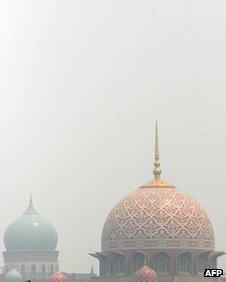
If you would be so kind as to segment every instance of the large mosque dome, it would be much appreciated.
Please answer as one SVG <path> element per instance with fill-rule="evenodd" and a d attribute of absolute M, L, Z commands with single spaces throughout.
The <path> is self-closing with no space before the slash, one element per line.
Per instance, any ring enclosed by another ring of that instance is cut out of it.
<path fill-rule="evenodd" d="M 157 181 L 153 181 L 144 185 L 134 192 L 123 198 L 112 210 L 108 216 L 103 229 L 102 238 L 102 250 L 114 249 L 149 248 L 164 248 L 203 249 L 214 250 L 214 237 L 212 225 L 206 213 L 201 206 L 197 202 L 180 190 L 162 180 Z"/>
<path fill-rule="evenodd" d="M 48 251 L 55 250 L 57 243 L 58 238 L 57 237 L 57 232 L 55 228 L 50 223 L 40 216 L 38 212 L 34 208 L 32 203 L 32 199 L 30 199 L 30 204 L 26 211 L 17 219 L 8 226 L 4 234 L 4 243 L 7 251 Z"/>
<path fill-rule="evenodd" d="M 194 249 L 207 250 L 214 250 L 214 235 L 212 225 L 207 214 L 200 204 L 185 193 L 160 178 L 161 172 L 159 159 L 158 136 L 156 127 L 156 142 L 155 157 L 154 180 L 142 186 L 137 190 L 124 197 L 111 211 L 108 216 L 104 225 L 102 233 L 102 251 L 114 250 L 117 251 L 128 249 L 185 249 L 190 250 Z"/>

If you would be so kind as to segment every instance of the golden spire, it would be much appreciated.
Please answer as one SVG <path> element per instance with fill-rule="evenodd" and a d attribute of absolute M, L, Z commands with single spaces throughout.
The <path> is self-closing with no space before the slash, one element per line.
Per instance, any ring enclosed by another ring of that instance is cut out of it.
<path fill-rule="evenodd" d="M 156 179 L 160 179 L 161 171 L 159 157 L 160 159 L 159 152 L 159 147 L 158 130 L 158 125 L 156 121 L 155 132 L 155 159 L 153 172 L 155 180 Z"/>
<path fill-rule="evenodd" d="M 154 176 L 154 179 L 143 185 L 139 188 L 155 188 L 160 187 L 158 188 L 166 187 L 175 188 L 171 184 L 165 181 L 164 179 L 160 178 L 161 174 L 160 161 L 159 147 L 158 130 L 158 125 L 156 121 L 155 130 L 155 159 L 153 172 Z"/>

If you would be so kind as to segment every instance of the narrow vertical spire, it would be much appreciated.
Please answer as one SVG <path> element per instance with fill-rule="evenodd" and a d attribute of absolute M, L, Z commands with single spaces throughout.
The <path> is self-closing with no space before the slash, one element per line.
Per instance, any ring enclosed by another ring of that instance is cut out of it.
<path fill-rule="evenodd" d="M 34 208 L 33 205 L 32 192 L 30 191 L 29 201 L 29 205 L 25 212 L 23 213 L 26 214 L 37 214 L 37 212 Z"/>
<path fill-rule="evenodd" d="M 33 201 L 32 196 L 32 192 L 30 191 L 29 203 L 32 204 Z"/>
<path fill-rule="evenodd" d="M 158 131 L 158 125 L 156 120 L 155 127 L 155 160 L 159 160 L 159 146 Z"/>
<path fill-rule="evenodd" d="M 159 162 L 160 157 L 159 152 L 159 146 L 158 129 L 158 125 L 156 120 L 155 129 L 155 159 L 153 172 L 154 176 L 155 179 L 159 179 L 161 174 L 160 161 Z"/>

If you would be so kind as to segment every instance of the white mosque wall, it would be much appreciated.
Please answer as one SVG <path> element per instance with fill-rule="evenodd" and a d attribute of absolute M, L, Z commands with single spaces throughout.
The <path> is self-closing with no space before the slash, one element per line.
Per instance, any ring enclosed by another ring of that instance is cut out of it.
<path fill-rule="evenodd" d="M 50 262 L 43 262 L 31 261 L 29 262 L 25 261 L 21 261 L 19 262 L 15 262 L 3 265 L 6 271 L 6 272 L 12 268 L 14 267 L 21 273 L 25 272 L 38 273 L 43 273 L 47 272 L 48 273 L 52 273 L 59 270 L 59 265 L 58 263 Z"/>

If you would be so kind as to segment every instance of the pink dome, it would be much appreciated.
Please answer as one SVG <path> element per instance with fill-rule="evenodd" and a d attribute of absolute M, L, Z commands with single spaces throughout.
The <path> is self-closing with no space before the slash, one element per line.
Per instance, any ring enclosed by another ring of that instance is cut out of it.
<path fill-rule="evenodd" d="M 138 282 L 154 282 L 156 280 L 156 276 L 157 276 L 155 271 L 150 268 L 146 266 L 143 267 L 136 271 L 135 276 L 135 281 Z"/>
<path fill-rule="evenodd" d="M 51 282 L 69 282 L 69 280 L 67 276 L 62 272 L 55 272 L 50 276 L 48 281 Z"/>
<path fill-rule="evenodd" d="M 164 248 L 183 249 L 190 249 L 214 250 L 214 235 L 211 223 L 206 213 L 199 203 L 183 192 L 161 179 L 156 179 L 144 185 L 137 190 L 126 196 L 112 209 L 107 218 L 103 228 L 102 237 L 102 250 L 146 249 L 160 249 Z"/>

